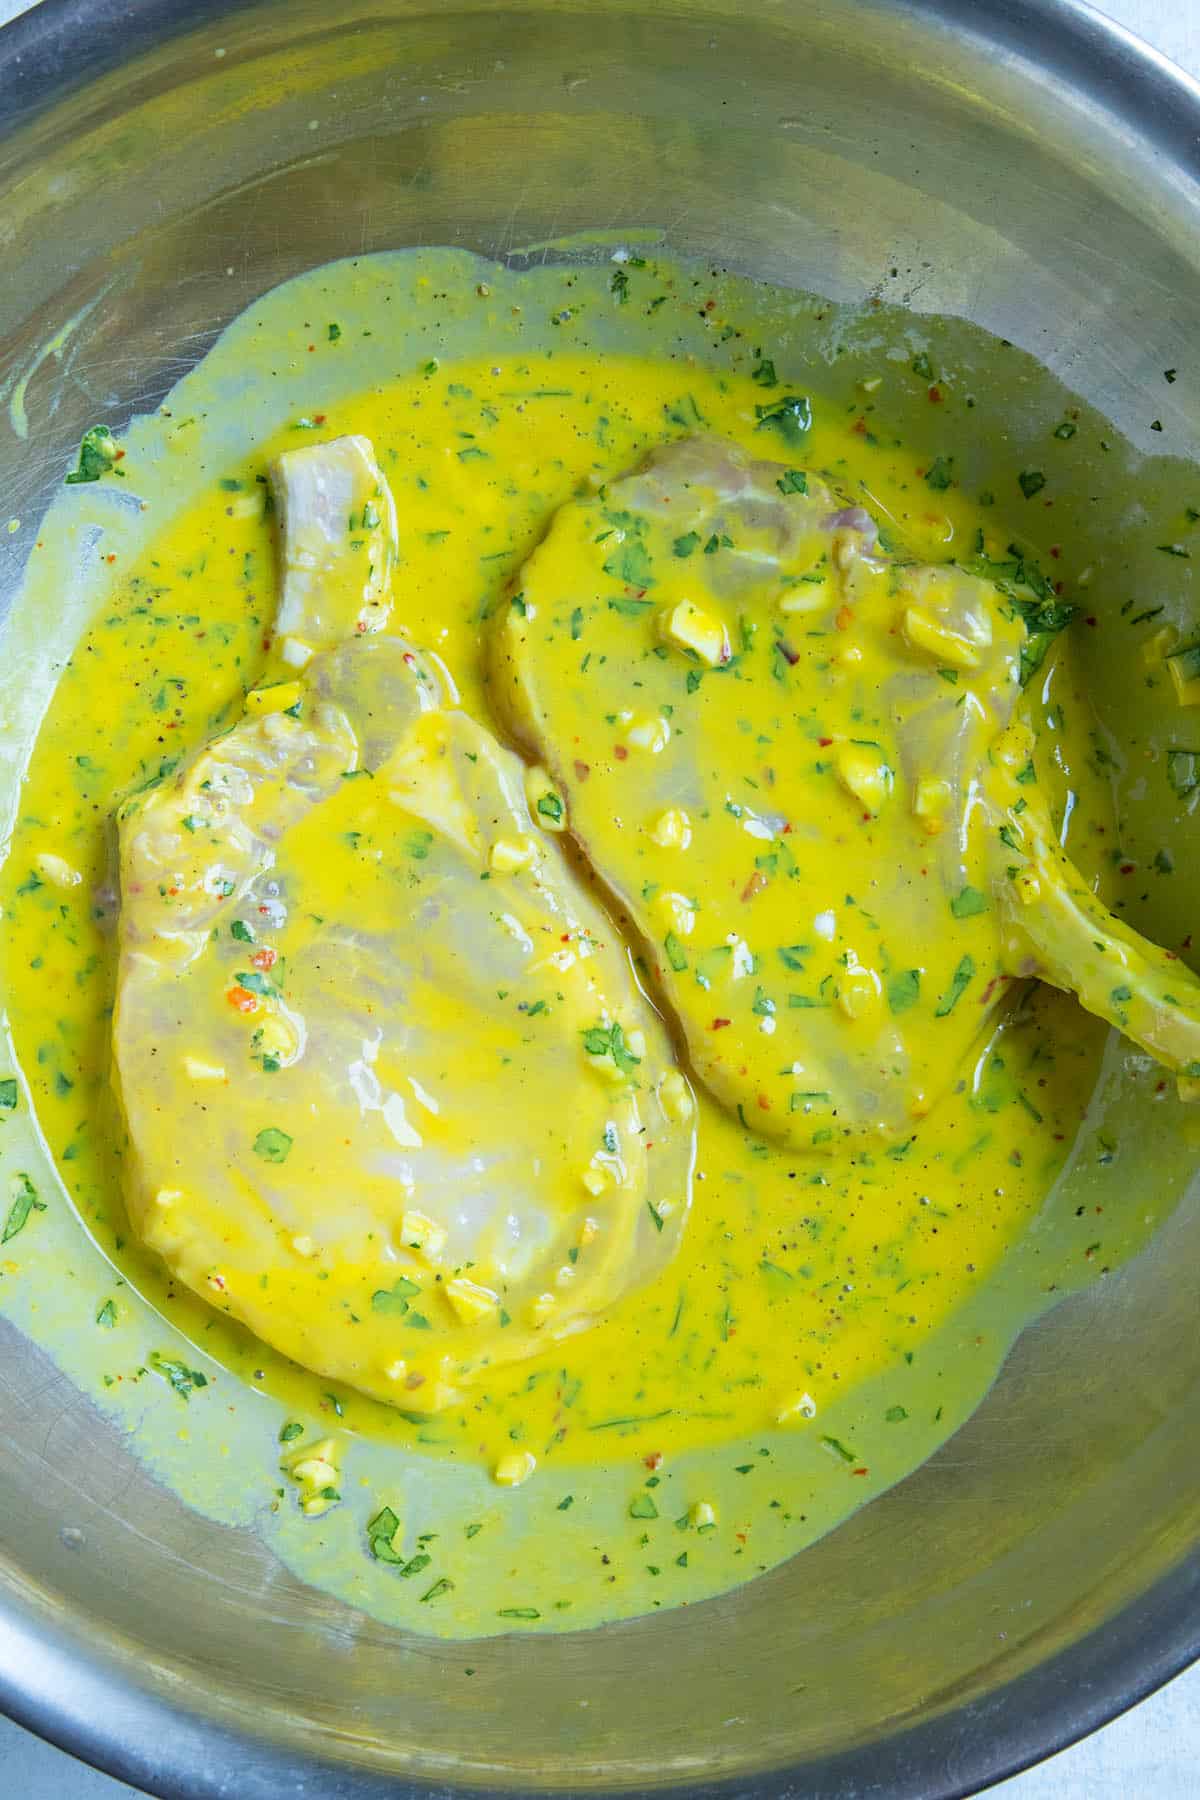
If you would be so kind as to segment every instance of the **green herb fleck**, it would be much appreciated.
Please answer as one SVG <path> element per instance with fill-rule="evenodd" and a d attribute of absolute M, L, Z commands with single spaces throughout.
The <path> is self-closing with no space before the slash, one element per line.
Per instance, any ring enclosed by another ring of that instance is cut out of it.
<path fill-rule="evenodd" d="M 375 1290 L 371 1296 L 371 1307 L 374 1312 L 386 1315 L 403 1316 L 408 1313 L 411 1298 L 420 1294 L 421 1288 L 418 1284 L 402 1276 L 395 1281 L 390 1289 Z"/>
<path fill-rule="evenodd" d="M 976 973 L 973 957 L 966 955 L 958 963 L 946 993 L 939 1002 L 934 1015 L 939 1018 L 947 1016 L 955 1007 Z"/>
<path fill-rule="evenodd" d="M 19 1173 L 13 1178 L 12 1187 L 13 1198 L 5 1222 L 0 1242 L 7 1243 L 24 1229 L 33 1211 L 46 1211 L 46 1205 L 39 1199 L 36 1188 L 27 1174 Z"/>
<path fill-rule="evenodd" d="M 778 431 L 788 445 L 797 445 L 804 441 L 812 426 L 813 420 L 811 402 L 807 396 L 786 395 L 768 404 L 755 406 L 757 429 L 770 427 Z"/>
<path fill-rule="evenodd" d="M 968 884 L 950 899 L 950 909 L 955 919 L 963 919 L 983 913 L 988 910 L 988 902 L 986 896 L 979 890 Z"/>
<path fill-rule="evenodd" d="M 151 1368 L 164 1379 L 176 1394 L 185 1401 L 189 1400 L 193 1392 L 205 1388 L 208 1384 L 208 1378 L 202 1372 L 188 1368 L 182 1361 L 152 1351 L 147 1360 Z"/>
<path fill-rule="evenodd" d="M 255 1138 L 253 1146 L 254 1153 L 270 1163 L 281 1163 L 285 1161 L 293 1145 L 293 1138 L 277 1127 L 267 1127 L 260 1131 Z"/>
<path fill-rule="evenodd" d="M 889 978 L 887 986 L 887 995 L 889 1006 L 893 1014 L 898 1014 L 911 1008 L 919 998 L 920 990 L 920 971 L 915 968 L 899 972 Z"/>
<path fill-rule="evenodd" d="M 581 1033 L 587 1054 L 597 1057 L 611 1056 L 616 1068 L 623 1074 L 629 1075 L 640 1063 L 640 1059 L 629 1050 L 621 1024 L 615 1021 L 607 1026 L 600 1025 L 587 1028 Z"/>
<path fill-rule="evenodd" d="M 857 1460 L 856 1454 L 835 1437 L 824 1435 L 820 1440 L 822 1444 L 841 1460 L 847 1464 L 854 1464 Z"/>
<path fill-rule="evenodd" d="M 82 436 L 77 469 L 65 476 L 65 484 L 70 485 L 94 482 L 114 467 L 117 457 L 117 444 L 108 427 L 101 424 L 88 429 Z"/>

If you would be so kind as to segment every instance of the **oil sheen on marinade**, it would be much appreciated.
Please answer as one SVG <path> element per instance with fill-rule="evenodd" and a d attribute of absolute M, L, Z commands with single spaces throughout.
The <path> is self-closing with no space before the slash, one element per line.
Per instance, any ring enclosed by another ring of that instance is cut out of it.
<path fill-rule="evenodd" d="M 641 1442 L 663 1456 L 806 1415 L 906 1358 L 991 1272 L 1044 1196 L 1090 1085 L 1096 1035 L 1081 1031 L 1073 1003 L 1035 989 L 973 1050 L 954 1086 L 890 1153 L 858 1147 L 814 1165 L 700 1095 L 696 1203 L 676 1256 L 642 1289 L 617 1300 L 592 1329 L 501 1370 L 419 1437 L 430 1448 L 491 1461 L 526 1443 L 540 1457 L 603 1463 L 613 1453 L 609 1427 L 647 1420 Z M 152 1266 L 133 1256 L 114 1199 L 118 1161 L 106 1126 L 108 1008 L 113 990 L 111 880 L 106 822 L 120 797 L 243 716 L 244 693 L 287 670 L 263 675 L 275 607 L 272 525 L 257 481 L 270 457 L 299 443 L 310 421 L 263 445 L 245 469 L 214 471 L 210 492 L 131 571 L 66 668 L 32 764 L 6 895 L 14 1028 L 44 1125 L 89 1228 L 153 1292 Z M 365 394 L 334 394 L 322 428 L 373 442 L 397 499 L 397 610 L 406 635 L 438 657 L 460 693 L 463 713 L 487 730 L 493 721 L 482 682 L 487 629 L 556 507 L 636 463 L 665 434 L 684 438 L 695 414 L 681 416 L 682 372 L 670 362 L 533 351 L 416 371 Z M 984 528 L 957 492 L 931 496 L 902 444 L 873 464 L 871 481 L 914 557 L 942 556 Z M 1103 801 L 1084 769 L 1085 706 L 1064 657 L 1038 683 L 1039 716 L 1051 709 L 1056 719 L 1056 756 L 1043 777 L 1056 794 L 1066 776 L 1082 788 L 1073 830 L 1103 829 Z M 747 372 L 719 376 L 692 368 L 685 393 L 712 430 L 756 456 L 764 452 L 760 391 Z M 295 1404 L 324 1409 L 321 1384 L 271 1361 L 259 1346 L 213 1335 L 211 1314 L 175 1290 L 170 1315 L 236 1367 L 261 1370 Z M 506 1106 L 503 1129 L 527 1142 L 553 1130 L 558 1095 L 552 1082 L 525 1084 Z M 339 897 L 358 852 L 297 840 L 319 915 L 326 894 Z M 846 480 L 859 448 L 819 405 L 802 461 L 813 470 L 837 468 Z M 308 1327 L 304 1245 L 266 1305 L 301 1345 Z M 841 833 L 864 824 L 847 855 L 857 870 L 869 826 L 848 812 L 844 789 L 822 775 L 818 789 Z M 495 1010 L 473 1022 L 479 1053 L 504 1054 L 514 1026 L 499 994 Z M 453 997 L 429 994 L 430 1019 L 453 1033 Z M 808 992 L 782 964 L 768 999 Z M 344 783 L 332 808 L 359 809 L 365 781 Z M 346 1266 L 369 1309 L 369 1259 Z M 343 1392 L 346 1415 L 369 1428 L 373 1414 Z M 233 984 L 243 968 L 238 938 L 224 952 Z M 263 1110 L 254 1129 L 296 1135 Z M 266 1086 L 272 1076 L 241 1066 L 238 1080 Z M 741 860 L 728 871 L 740 894 L 749 878 Z M 368 885 L 365 904 L 375 917 L 386 897 Z M 296 949 L 302 959 L 313 927 L 299 924 Z"/>

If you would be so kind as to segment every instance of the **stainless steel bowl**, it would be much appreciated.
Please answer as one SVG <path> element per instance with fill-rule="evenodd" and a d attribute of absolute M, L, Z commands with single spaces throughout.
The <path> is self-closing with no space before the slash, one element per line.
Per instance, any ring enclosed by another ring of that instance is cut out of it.
<path fill-rule="evenodd" d="M 856 301 L 895 266 L 915 307 L 969 316 L 1032 350 L 1137 439 L 1145 429 L 1147 384 L 1178 365 L 1169 400 L 1176 444 L 1200 439 L 1200 90 L 1119 30 L 1070 0 L 382 0 L 50 0 L 0 34 L 1 375 L 22 366 L 70 314 L 97 302 L 28 443 L 0 428 L 6 511 L 33 512 L 86 424 L 152 404 L 250 298 L 284 277 L 333 256 L 425 240 L 495 251 L 583 228 L 665 225 L 673 248 Z M 401 1637 L 295 1581 L 257 1540 L 186 1513 L 34 1348 L 6 1330 L 0 1372 L 0 1696 L 20 1721 L 154 1794 L 265 1800 L 478 1790 L 951 1796 L 991 1782 L 1111 1717 L 1200 1653 L 1200 1350 L 1195 1297 L 1200 1211 L 1185 1202 L 1142 1258 L 1027 1331 L 982 1410 L 929 1465 L 797 1560 L 722 1600 L 590 1634 L 462 1646 Z M 21 574 L 16 543 L 0 548 L 9 596 Z M 84 1526 L 84 1550 L 59 1535 L 65 1518 Z"/>

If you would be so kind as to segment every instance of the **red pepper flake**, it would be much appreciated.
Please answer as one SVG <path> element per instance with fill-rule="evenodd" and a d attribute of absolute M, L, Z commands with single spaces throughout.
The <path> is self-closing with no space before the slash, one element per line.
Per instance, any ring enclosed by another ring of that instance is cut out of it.
<path fill-rule="evenodd" d="M 117 450 L 115 453 L 114 460 L 117 461 L 124 459 L 126 452 L 123 448 Z"/>
<path fill-rule="evenodd" d="M 573 764 L 575 774 L 577 779 L 581 782 L 586 781 L 590 774 L 590 766 L 586 763 L 580 760 L 576 759 Z"/>
<path fill-rule="evenodd" d="M 818 739 L 818 745 L 823 748 L 831 746 L 834 742 L 834 738 L 827 736 L 823 736 Z"/>
<path fill-rule="evenodd" d="M 266 971 L 272 968 L 277 959 L 277 953 L 273 948 L 263 947 L 253 953 L 250 959 L 253 967 L 261 971 Z"/>
<path fill-rule="evenodd" d="M 1056 560 L 1061 557 L 1061 546 L 1056 544 L 1050 546 L 1049 555 Z"/>
<path fill-rule="evenodd" d="M 313 420 L 314 424 L 319 426 L 325 424 L 327 415 L 323 413 L 318 413 L 313 415 Z"/>
<path fill-rule="evenodd" d="M 870 1472 L 867 1467 L 859 1467 L 851 1470 L 852 1476 L 863 1477 L 868 1476 Z"/>
<path fill-rule="evenodd" d="M 258 1007 L 258 1001 L 255 995 L 239 984 L 232 987 L 227 993 L 226 997 L 230 1004 L 238 1011 L 247 1014 L 255 1012 Z"/>
<path fill-rule="evenodd" d="M 110 564 L 115 562 L 117 558 L 115 553 L 107 553 L 105 560 Z"/>
<path fill-rule="evenodd" d="M 835 625 L 840 631 L 848 629 L 854 618 L 853 610 L 847 605 L 842 605 L 835 617 Z"/>
<path fill-rule="evenodd" d="M 626 746 L 618 744 L 614 746 L 614 754 L 619 761 L 627 760 L 628 756 L 628 750 Z"/>
<path fill-rule="evenodd" d="M 1096 628 L 1098 625 L 1098 618 L 1094 615 L 1090 615 L 1086 617 L 1085 622 L 1090 628 Z"/>
<path fill-rule="evenodd" d="M 864 437 L 867 433 L 867 426 L 865 417 L 860 415 L 856 420 L 851 428 L 853 433 Z"/>
<path fill-rule="evenodd" d="M 1136 865 L 1131 862 L 1126 862 L 1119 865 L 1119 872 L 1123 875 L 1127 875 L 1134 872 Z"/>
<path fill-rule="evenodd" d="M 713 1019 L 711 1029 L 715 1031 L 726 1027 L 731 1024 L 731 1020 L 727 1018 L 719 1017 Z"/>
<path fill-rule="evenodd" d="M 662 1452 L 654 1452 L 645 1456 L 643 1460 L 643 1464 L 648 1470 L 655 1471 L 662 1465 L 664 1458 Z"/>
<path fill-rule="evenodd" d="M 771 1103 L 768 1097 L 761 1093 L 757 1097 L 757 1104 L 760 1109 L 764 1111 L 771 1111 Z"/>
<path fill-rule="evenodd" d="M 741 893 L 741 901 L 749 902 L 768 885 L 768 877 L 760 870 L 755 870 L 750 877 Z"/>
<path fill-rule="evenodd" d="M 931 404 L 941 404 L 943 400 L 943 395 L 939 386 L 935 384 L 928 389 L 928 398 Z"/>

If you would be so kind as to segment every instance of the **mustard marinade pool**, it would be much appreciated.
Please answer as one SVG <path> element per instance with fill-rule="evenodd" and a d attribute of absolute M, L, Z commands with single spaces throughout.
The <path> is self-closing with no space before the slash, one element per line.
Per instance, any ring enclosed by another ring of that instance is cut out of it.
<path fill-rule="evenodd" d="M 35 594 L 75 570 L 70 641 L 29 764 L 4 876 L 5 980 L 19 1085 L 2 1088 L 11 1140 L 32 1108 L 62 1189 L 19 1170 L 6 1235 L 3 1298 L 131 1428 L 153 1464 L 195 1506 L 270 1531 L 286 1561 L 380 1615 L 449 1634 L 587 1623 L 712 1594 L 792 1553 L 924 1458 L 975 1404 L 1019 1323 L 1054 1289 L 1085 1278 L 1133 1249 L 1153 1219 L 1073 1228 L 1035 1273 L 1016 1249 L 1061 1179 L 1104 1184 L 1117 1155 L 1122 1082 L 1154 1083 L 1157 1073 L 1062 993 L 1021 985 L 986 1031 L 963 1025 L 938 1093 L 892 1141 L 851 1140 L 815 1157 L 697 1089 L 698 1139 L 691 1212 L 674 1255 L 592 1327 L 483 1374 L 442 1410 L 401 1410 L 297 1367 L 174 1282 L 130 1234 L 120 1198 L 127 1138 L 111 1092 L 117 805 L 237 720 L 270 655 L 278 584 L 266 465 L 304 443 L 356 433 L 372 440 L 400 518 L 394 622 L 429 652 L 472 719 L 505 730 L 488 669 L 519 571 L 559 506 L 630 469 L 653 446 L 703 432 L 821 473 L 919 562 L 1009 557 L 1011 506 L 968 488 L 933 445 L 938 407 L 971 400 L 919 342 L 878 341 L 848 405 L 829 400 L 798 347 L 815 331 L 811 307 L 710 272 L 685 270 L 637 252 L 517 275 L 454 252 L 412 252 L 319 270 L 268 296 L 235 324 L 156 415 L 121 435 L 121 459 L 57 503 L 30 567 Z M 1064 639 L 1025 689 L 1039 770 L 1072 855 L 1088 869 L 1116 839 L 1103 741 Z M 309 913 L 388 911 L 388 895 L 363 861 L 363 798 L 345 783 L 343 830 L 300 849 Z M 869 912 L 878 848 L 858 789 L 845 781 L 821 806 L 849 804 L 837 849 L 844 908 Z M 481 1130 L 532 1143 L 561 1126 L 550 1081 L 485 1115 Z M 262 1306 L 291 1311 L 285 1342 L 307 1343 L 325 1272 L 303 1258 Z M 802 451 L 762 438 L 773 404 L 799 391 L 813 398 Z M 976 964 L 929 943 L 927 987 L 957 1006 Z M 494 1017 L 472 1017 L 480 1054 L 500 1057 L 519 1027 L 499 993 Z M 671 969 L 689 966 L 678 919 L 707 897 L 672 894 L 665 924 Z M 765 887 L 783 840 L 729 875 Z M 357 1331 L 395 1335 L 395 1317 L 365 1306 Z M 775 972 L 812 1007 L 799 956 Z M 517 1459 L 531 1478 L 509 1492 L 491 1477 Z M 788 1000 L 762 989 L 755 1029 Z M 577 857 L 573 878 L 615 911 Z M 753 756 L 761 780 L 774 781 L 765 747 Z"/>

